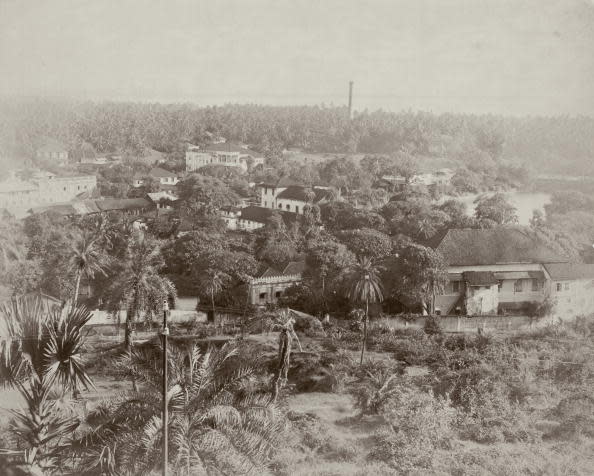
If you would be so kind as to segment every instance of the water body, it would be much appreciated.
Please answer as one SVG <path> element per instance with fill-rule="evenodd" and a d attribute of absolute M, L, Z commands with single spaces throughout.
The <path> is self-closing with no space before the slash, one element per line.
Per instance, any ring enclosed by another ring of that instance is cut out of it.
<path fill-rule="evenodd" d="M 547 193 L 535 192 L 507 191 L 503 193 L 508 201 L 517 209 L 519 224 L 524 225 L 528 225 L 533 214 L 533 210 L 537 209 L 544 212 L 544 206 L 551 201 L 551 195 Z M 462 202 L 466 205 L 468 215 L 473 215 L 475 207 L 474 200 L 482 194 L 468 194 L 455 197 L 447 197 L 444 199 L 453 198 Z"/>

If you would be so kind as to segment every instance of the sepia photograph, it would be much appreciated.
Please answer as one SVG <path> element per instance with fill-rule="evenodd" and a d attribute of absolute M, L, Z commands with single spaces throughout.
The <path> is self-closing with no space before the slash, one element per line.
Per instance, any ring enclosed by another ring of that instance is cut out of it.
<path fill-rule="evenodd" d="M 0 476 L 594 476 L 594 0 L 0 0 Z"/>

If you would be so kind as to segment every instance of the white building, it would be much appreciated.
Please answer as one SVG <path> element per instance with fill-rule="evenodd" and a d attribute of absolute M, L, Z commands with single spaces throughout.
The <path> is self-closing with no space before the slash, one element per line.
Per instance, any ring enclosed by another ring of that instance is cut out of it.
<path fill-rule="evenodd" d="M 276 303 L 284 293 L 286 289 L 302 282 L 302 274 L 305 268 L 305 264 L 302 260 L 298 262 L 289 262 L 281 271 L 270 267 L 258 277 L 251 280 L 250 285 L 250 304 L 258 306 L 263 306 Z"/>
<path fill-rule="evenodd" d="M 297 185 L 282 185 L 282 182 L 278 184 L 267 184 L 263 183 L 258 185 L 258 189 L 260 197 L 260 203 L 261 207 L 300 214 L 303 214 L 305 206 L 309 203 L 318 204 L 322 203 L 330 199 L 330 192 L 327 188 L 319 187 L 309 188 Z"/>
<path fill-rule="evenodd" d="M 17 217 L 25 217 L 28 209 L 35 207 L 54 203 L 67 202 L 74 199 L 80 194 L 93 191 L 97 186 L 96 176 L 83 176 L 59 177 L 51 173 L 39 172 L 34 173 L 30 180 L 21 180 L 13 176 L 0 183 L 0 208 L 4 208 Z"/>
<path fill-rule="evenodd" d="M 151 177 L 159 181 L 160 185 L 173 186 L 177 184 L 180 180 L 177 173 L 171 172 L 159 167 L 153 167 L 148 173 L 144 174 L 140 173 L 136 173 L 134 176 L 133 186 L 138 187 L 143 186 L 145 177 Z"/>
<path fill-rule="evenodd" d="M 37 159 L 50 161 L 57 164 L 61 165 L 65 165 L 68 161 L 69 155 L 67 147 L 57 140 L 52 138 L 45 138 L 43 145 L 39 147 L 36 151 L 36 155 Z"/>
<path fill-rule="evenodd" d="M 202 167 L 212 165 L 217 165 L 240 168 L 244 172 L 248 170 L 250 163 L 253 167 L 264 164 L 264 157 L 260 154 L 244 146 L 240 146 L 227 143 L 219 143 L 205 146 L 201 148 L 197 146 L 191 146 L 186 152 L 186 171 L 191 172 L 196 171 Z"/>

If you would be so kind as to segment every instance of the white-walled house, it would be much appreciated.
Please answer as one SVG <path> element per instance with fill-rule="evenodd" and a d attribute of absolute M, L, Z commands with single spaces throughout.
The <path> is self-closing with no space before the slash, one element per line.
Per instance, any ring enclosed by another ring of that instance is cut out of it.
<path fill-rule="evenodd" d="M 284 293 L 286 289 L 302 282 L 302 274 L 305 268 L 305 262 L 301 261 L 294 261 L 287 264 L 282 270 L 278 270 L 271 267 L 267 268 L 261 275 L 251 280 L 249 291 L 251 304 L 262 307 L 268 304 L 275 304 Z"/>
<path fill-rule="evenodd" d="M 229 167 L 236 167 L 245 172 L 249 169 L 250 162 L 253 167 L 264 164 L 264 158 L 261 154 L 250 149 L 245 146 L 228 143 L 224 143 L 211 144 L 200 147 L 198 146 L 190 146 L 186 152 L 186 171 L 191 172 L 197 171 L 202 167 L 213 165 L 217 165 Z"/>
<path fill-rule="evenodd" d="M 329 200 L 331 194 L 328 188 L 320 187 L 316 187 L 310 188 L 298 185 L 283 184 L 283 181 L 276 184 L 264 183 L 259 184 L 257 188 L 260 198 L 260 207 L 299 214 L 303 214 L 305 206 L 310 203 L 319 204 Z"/>
<path fill-rule="evenodd" d="M 21 180 L 13 175 L 4 181 L 0 182 L 0 209 L 4 208 L 18 218 L 24 217 L 30 208 L 56 203 L 67 202 L 74 199 L 80 194 L 93 192 L 97 184 L 96 176 L 91 175 L 59 177 L 52 173 L 36 171 L 29 180 Z"/>
<path fill-rule="evenodd" d="M 133 187 L 139 187 L 143 185 L 145 177 L 151 177 L 159 181 L 161 186 L 173 186 L 177 184 L 180 180 L 177 173 L 171 172 L 159 167 L 153 167 L 148 173 L 144 174 L 140 173 L 136 173 L 134 176 Z"/>
<path fill-rule="evenodd" d="M 546 270 L 547 266 L 566 262 L 565 258 L 557 255 L 534 240 L 528 231 L 519 227 L 500 227 L 491 229 L 452 229 L 437 237 L 432 247 L 443 256 L 448 266 L 448 282 L 443 293 L 436 297 L 436 312 L 443 314 L 492 315 L 503 312 L 523 312 L 530 304 L 543 302 L 550 294 L 550 276 Z"/>

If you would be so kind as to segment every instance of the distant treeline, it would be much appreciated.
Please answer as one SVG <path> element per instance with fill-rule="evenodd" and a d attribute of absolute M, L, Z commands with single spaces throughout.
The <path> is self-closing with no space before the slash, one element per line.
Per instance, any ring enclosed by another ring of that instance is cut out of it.
<path fill-rule="evenodd" d="M 443 157 L 460 160 L 467 164 L 477 159 L 506 159 L 527 164 L 540 171 L 583 173 L 594 173 L 594 117 L 536 117 L 514 118 L 490 115 L 438 114 L 408 111 L 396 113 L 381 111 L 362 111 L 349 121 L 347 107 L 230 105 L 215 107 L 200 107 L 192 104 L 102 103 L 37 100 L 3 100 L 0 104 L 0 154 L 29 157 L 46 136 L 60 139 L 73 150 L 85 141 L 91 144 L 99 151 L 138 154 L 149 148 L 180 156 L 185 142 L 199 143 L 217 136 L 250 144 L 269 156 L 278 156 L 284 147 L 297 147 L 309 152 L 355 152 L 367 154 L 392 154 L 401 151 L 414 156 Z"/>

